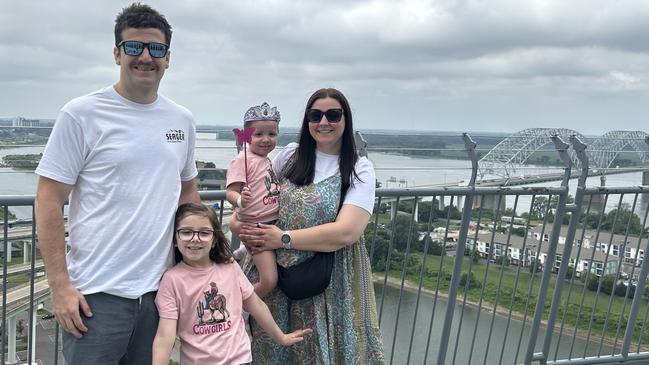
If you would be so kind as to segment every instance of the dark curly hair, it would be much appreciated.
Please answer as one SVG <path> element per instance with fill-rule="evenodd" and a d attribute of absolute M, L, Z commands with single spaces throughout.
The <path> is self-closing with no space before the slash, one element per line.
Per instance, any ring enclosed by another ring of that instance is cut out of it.
<path fill-rule="evenodd" d="M 122 39 L 122 32 L 127 28 L 155 28 L 160 30 L 165 36 L 166 45 L 170 45 L 172 34 L 172 30 L 170 25 L 164 16 L 154 9 L 145 4 L 138 3 L 134 3 L 122 9 L 122 10 L 117 16 L 115 22 L 114 34 L 115 36 L 115 46 L 118 46 Z"/>
<path fill-rule="evenodd" d="M 232 251 L 228 241 L 225 237 L 220 224 L 216 212 L 211 208 L 201 204 L 190 203 L 186 203 L 179 206 L 176 212 L 174 224 L 174 232 L 173 239 L 175 263 L 182 261 L 182 255 L 176 245 L 177 243 L 176 231 L 181 220 L 190 215 L 198 215 L 208 218 L 214 231 L 213 246 L 209 253 L 210 260 L 216 263 L 228 263 L 232 257 Z"/>

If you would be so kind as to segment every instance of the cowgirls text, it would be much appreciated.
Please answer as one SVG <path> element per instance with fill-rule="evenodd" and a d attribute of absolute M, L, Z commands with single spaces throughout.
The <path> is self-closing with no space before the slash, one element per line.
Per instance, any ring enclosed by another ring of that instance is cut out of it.
<path fill-rule="evenodd" d="M 202 324 L 204 325 L 195 324 L 193 327 L 193 332 L 196 334 L 208 334 L 222 332 L 227 330 L 231 328 L 231 320 L 226 322 L 213 324 Z"/>

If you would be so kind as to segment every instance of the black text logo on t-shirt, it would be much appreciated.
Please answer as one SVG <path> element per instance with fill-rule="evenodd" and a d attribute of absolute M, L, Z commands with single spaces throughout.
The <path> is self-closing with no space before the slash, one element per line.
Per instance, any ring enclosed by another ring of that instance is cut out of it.
<path fill-rule="evenodd" d="M 171 129 L 166 132 L 166 138 L 168 143 L 179 143 L 184 141 L 185 139 L 185 134 L 183 130 L 179 129 Z"/>

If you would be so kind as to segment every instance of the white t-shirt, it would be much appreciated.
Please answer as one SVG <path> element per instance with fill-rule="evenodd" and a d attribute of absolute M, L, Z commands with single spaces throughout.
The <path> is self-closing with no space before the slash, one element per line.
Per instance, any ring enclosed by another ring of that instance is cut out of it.
<path fill-rule="evenodd" d="M 372 214 L 375 198 L 375 172 L 372 163 L 365 157 L 359 157 L 355 165 L 355 170 L 359 179 L 354 178 L 345 196 L 343 204 L 348 204 L 360 207 Z M 316 159 L 314 179 L 314 184 L 322 181 L 329 177 L 338 173 L 339 165 L 338 161 L 339 155 L 330 155 L 316 150 Z M 277 177 L 279 177 L 285 165 L 294 153 L 298 146 L 298 143 L 290 143 L 273 159 L 273 169 Z"/>
<path fill-rule="evenodd" d="M 138 104 L 123 98 L 110 86 L 70 101 L 60 111 L 36 173 L 42 176 L 73 186 L 70 197 L 69 216 L 69 238 L 70 250 L 66 258 L 71 282 L 84 294 L 103 292 L 127 298 L 136 298 L 147 292 L 157 290 L 162 273 L 172 264 L 172 241 L 173 221 L 181 190 L 181 182 L 192 180 L 197 174 L 194 158 L 195 122 L 191 112 L 161 95 L 152 104 Z"/>

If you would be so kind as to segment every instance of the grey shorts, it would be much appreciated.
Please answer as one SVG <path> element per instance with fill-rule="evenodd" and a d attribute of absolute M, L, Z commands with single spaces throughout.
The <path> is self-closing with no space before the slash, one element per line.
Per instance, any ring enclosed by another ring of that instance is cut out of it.
<path fill-rule="evenodd" d="M 85 298 L 93 313 L 93 317 L 85 317 L 82 312 L 82 319 L 88 330 L 79 340 L 63 330 L 63 353 L 67 365 L 94 364 L 101 365 L 152 364 L 152 345 L 158 326 L 158 312 L 154 301 L 156 292 L 150 292 L 137 299 L 128 299 L 104 293 L 86 295 Z"/>

